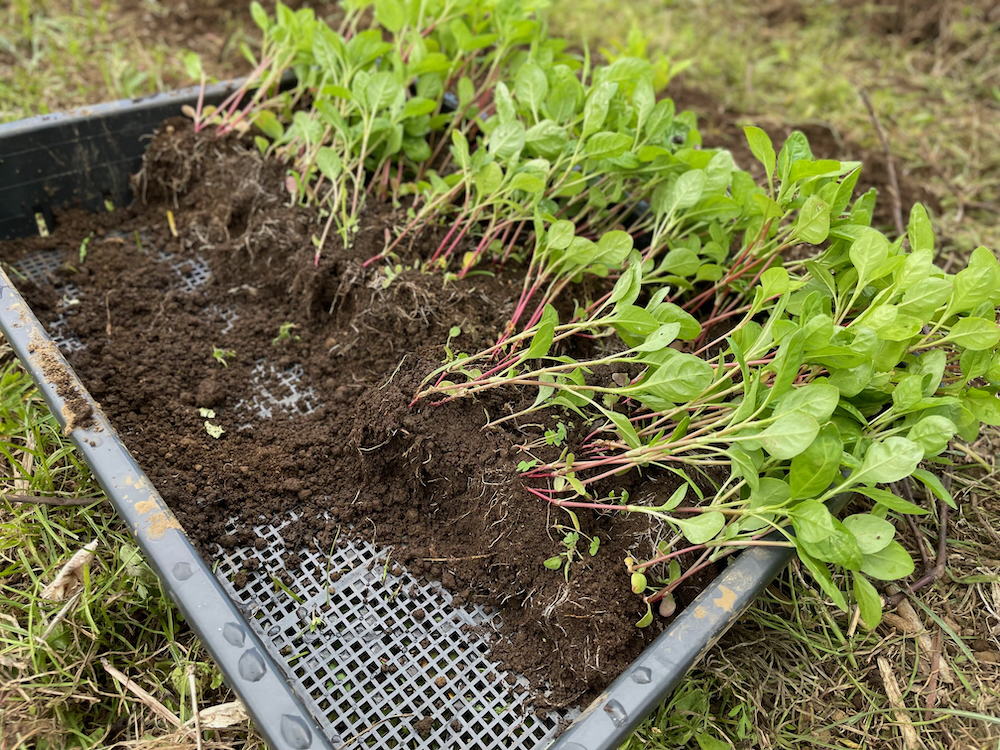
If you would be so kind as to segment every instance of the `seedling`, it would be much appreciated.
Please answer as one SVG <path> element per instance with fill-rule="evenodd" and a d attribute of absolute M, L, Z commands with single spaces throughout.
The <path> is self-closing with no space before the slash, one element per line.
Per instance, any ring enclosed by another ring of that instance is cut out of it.
<path fill-rule="evenodd" d="M 236 351 L 232 349 L 222 349 L 218 347 L 213 347 L 212 355 L 216 362 L 217 362 L 224 367 L 228 367 L 228 360 L 235 358 L 236 354 Z"/>
<path fill-rule="evenodd" d="M 583 560 L 583 554 L 576 548 L 581 537 L 589 542 L 588 551 L 590 557 L 595 557 L 600 547 L 600 540 L 597 536 L 589 537 L 578 530 L 566 527 L 558 524 L 555 528 L 563 534 L 561 541 L 564 550 L 558 554 L 545 560 L 543 564 L 546 568 L 556 571 L 562 569 L 565 577 L 568 582 L 571 564 L 575 558 Z M 579 523 L 574 515 L 574 522 Z"/>
<path fill-rule="evenodd" d="M 79 261 L 82 266 L 87 255 L 87 249 L 89 242 L 93 239 L 94 235 L 92 234 L 82 240 L 79 250 Z"/>
<path fill-rule="evenodd" d="M 291 332 L 299 327 L 295 324 L 290 322 L 285 322 L 280 325 L 278 334 L 272 341 L 272 345 L 275 346 L 282 342 L 291 341 L 300 341 L 300 336 Z"/>
<path fill-rule="evenodd" d="M 216 414 L 214 410 L 203 407 L 199 409 L 199 414 L 205 419 L 204 426 L 208 434 L 215 439 L 219 439 L 225 432 L 224 428 L 211 422 L 216 416 Z"/>

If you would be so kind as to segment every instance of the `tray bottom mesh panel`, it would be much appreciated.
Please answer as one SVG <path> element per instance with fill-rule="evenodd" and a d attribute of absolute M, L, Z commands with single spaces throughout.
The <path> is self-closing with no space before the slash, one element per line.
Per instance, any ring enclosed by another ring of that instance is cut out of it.
<path fill-rule="evenodd" d="M 269 543 L 264 550 L 244 548 L 218 554 L 217 574 L 230 596 L 236 600 L 295 685 L 334 743 L 356 738 L 359 747 L 484 748 L 542 748 L 555 734 L 559 721 L 572 716 L 549 712 L 539 716 L 527 707 L 526 681 L 505 672 L 487 658 L 489 639 L 496 636 L 500 618 L 477 606 L 453 607 L 451 595 L 436 583 L 422 583 L 392 561 L 386 564 L 387 553 L 359 540 L 340 543 L 330 558 L 312 551 L 299 551 L 303 564 L 292 570 L 282 566 L 281 526 L 262 525 L 254 530 Z M 231 581 L 250 559 L 257 568 L 239 590 Z M 273 578 L 279 573 L 297 602 Z"/>

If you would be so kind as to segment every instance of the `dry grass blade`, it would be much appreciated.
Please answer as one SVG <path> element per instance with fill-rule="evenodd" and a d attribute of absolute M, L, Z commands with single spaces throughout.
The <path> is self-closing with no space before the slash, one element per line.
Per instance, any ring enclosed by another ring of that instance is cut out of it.
<path fill-rule="evenodd" d="M 201 723 L 196 693 L 195 668 L 195 664 L 188 664 L 187 669 L 187 674 L 193 714 L 192 720 L 193 720 L 196 738 L 197 750 L 203 750 Z"/>
<path fill-rule="evenodd" d="M 886 696 L 894 709 L 894 714 L 900 730 L 906 750 L 911 750 L 920 746 L 920 740 L 905 707 L 899 686 L 888 660 L 882 657 L 878 657 L 877 661 Z"/>
<path fill-rule="evenodd" d="M 18 503 L 53 506 L 58 507 L 87 506 L 103 501 L 103 498 L 87 497 L 78 498 L 66 497 L 4 494 L 2 499 L 11 504 Z"/>
<path fill-rule="evenodd" d="M 131 692 L 145 705 L 166 721 L 176 728 L 180 727 L 181 723 L 177 716 L 171 712 L 168 708 L 125 675 L 110 664 L 106 659 L 102 657 L 101 662 L 106 672 L 119 682 L 123 687 Z"/>
<path fill-rule="evenodd" d="M 83 568 L 92 562 L 97 546 L 97 541 L 93 540 L 75 553 L 59 572 L 55 579 L 44 588 L 40 594 L 40 598 L 52 601 L 60 601 L 73 594 L 82 584 Z"/>

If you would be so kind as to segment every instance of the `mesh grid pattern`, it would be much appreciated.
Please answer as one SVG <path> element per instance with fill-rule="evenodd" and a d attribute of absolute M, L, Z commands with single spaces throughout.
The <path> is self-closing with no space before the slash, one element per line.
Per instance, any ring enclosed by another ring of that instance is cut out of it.
<path fill-rule="evenodd" d="M 180 287 L 186 292 L 192 292 L 204 285 L 211 275 L 208 263 L 201 255 L 196 255 L 192 258 L 179 258 L 175 255 L 161 250 L 158 254 L 159 261 L 169 264 L 169 266 L 181 279 Z"/>
<path fill-rule="evenodd" d="M 527 681 L 502 670 L 487 658 L 489 639 L 498 637 L 499 617 L 473 605 L 458 609 L 440 583 L 422 583 L 394 563 L 385 566 L 386 552 L 361 541 L 342 542 L 330 559 L 310 550 L 298 553 L 303 564 L 291 571 L 282 562 L 285 550 L 280 531 L 289 521 L 279 526 L 261 525 L 254 530 L 267 542 L 263 550 L 245 547 L 217 554 L 215 573 L 335 747 L 437 750 L 473 747 L 484 750 L 541 750 L 554 738 L 560 723 L 578 716 L 579 710 L 535 714 L 527 705 Z M 311 413 L 322 405 L 299 364 L 283 371 L 262 359 L 253 366 L 253 394 L 236 405 L 252 420 Z M 79 289 L 52 274 L 62 265 L 62 253 L 44 250 L 14 264 L 16 270 L 34 283 L 51 283 L 63 299 L 67 310 L 45 326 L 59 346 L 70 352 L 86 347 L 70 329 L 72 306 L 82 297 Z M 208 280 L 211 271 L 204 259 L 180 260 L 162 251 L 155 257 L 178 273 L 177 287 L 191 293 Z M 224 334 L 232 329 L 238 317 L 234 310 L 212 307 L 205 312 Z M 231 581 L 250 559 L 256 561 L 245 586 L 237 590 Z M 278 574 L 299 603 L 273 582 Z"/>
<path fill-rule="evenodd" d="M 501 621 L 478 606 L 454 607 L 450 594 L 437 583 L 422 583 L 401 568 L 393 575 L 394 563 L 385 564 L 386 554 L 363 541 L 342 542 L 330 558 L 312 551 L 299 552 L 303 564 L 294 570 L 283 567 L 281 533 L 282 526 L 258 526 L 254 530 L 268 542 L 263 551 L 246 547 L 219 553 L 216 573 L 229 595 L 241 606 L 272 656 L 282 665 L 335 746 L 355 738 L 354 747 L 440 749 L 473 747 L 484 750 L 543 748 L 554 736 L 560 720 L 572 718 L 573 713 L 537 715 L 526 706 L 525 681 L 499 669 L 487 657 L 489 643 Z M 257 559 L 244 587 L 237 590 L 230 581 L 248 559 Z M 296 602 L 271 579 L 278 574 L 302 602 Z"/>
<path fill-rule="evenodd" d="M 309 384 L 303 384 L 304 371 L 299 364 L 285 370 L 281 370 L 264 360 L 258 360 L 251 373 L 253 391 L 249 398 L 241 399 L 234 408 L 256 419 L 270 419 L 279 414 L 291 418 L 300 415 L 310 414 L 322 405 L 314 389 Z"/>
<path fill-rule="evenodd" d="M 56 294 L 62 298 L 63 306 L 67 309 L 78 303 L 82 295 L 78 287 L 55 275 L 54 272 L 63 265 L 63 256 L 61 251 L 38 251 L 12 264 L 16 271 L 32 282 L 38 284 L 51 284 Z M 82 350 L 85 346 L 70 328 L 67 312 L 61 312 L 58 317 L 47 324 L 45 328 L 57 346 L 65 351 L 70 352 Z"/>

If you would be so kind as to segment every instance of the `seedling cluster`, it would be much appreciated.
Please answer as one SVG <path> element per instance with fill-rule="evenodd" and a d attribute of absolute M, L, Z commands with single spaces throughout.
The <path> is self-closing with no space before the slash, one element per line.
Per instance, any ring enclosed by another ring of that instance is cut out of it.
<path fill-rule="evenodd" d="M 944 453 L 951 439 L 974 440 L 981 424 L 1000 425 L 999 266 L 991 251 L 978 247 L 954 275 L 934 266 L 935 242 L 924 207 L 913 207 L 906 236 L 893 239 L 871 226 L 876 191 L 854 197 L 861 164 L 814 158 L 805 135 L 793 133 L 777 152 L 764 131 L 748 126 L 745 136 L 765 175 L 761 185 L 724 150 L 703 148 L 694 116 L 656 94 L 667 78 L 664 62 L 645 59 L 641 44 L 601 64 L 549 34 L 543 19 L 521 0 L 376 0 L 372 28 L 360 30 L 372 3 L 354 0 L 338 29 L 278 3 L 274 19 L 253 5 L 266 41 L 249 85 L 258 89 L 242 109 L 237 96 L 216 111 L 198 110 L 199 122 L 215 121 L 222 132 L 252 121 L 260 150 L 285 160 L 292 200 L 319 207 L 325 221 L 315 240 L 317 261 L 333 230 L 349 245 L 366 200 L 410 201 L 407 221 L 388 235 L 383 252 L 367 261 L 391 282 L 402 267 L 399 254 L 414 234 L 435 225 L 446 229 L 434 252 L 412 266 L 453 280 L 516 260 L 527 269 L 518 304 L 493 346 L 476 353 L 454 353 L 448 341 L 446 362 L 426 379 L 413 400 L 434 403 L 501 387 L 531 389 L 533 405 L 496 423 L 554 409 L 561 423 L 544 440 L 562 451 L 555 461 L 527 455 L 518 467 L 531 494 L 571 514 L 572 527 L 557 526 L 548 567 L 568 575 L 583 546 L 596 555 L 600 541 L 583 536 L 575 512 L 646 514 L 660 523 L 665 532 L 652 558 L 627 560 L 624 582 L 650 606 L 640 626 L 673 609 L 672 593 L 681 581 L 727 553 L 752 545 L 790 545 L 832 601 L 845 610 L 852 595 L 869 627 L 880 621 L 881 601 L 872 580 L 897 580 L 913 572 L 913 561 L 895 538 L 889 515 L 927 512 L 885 488 L 910 477 L 949 506 L 955 501 L 927 465 L 950 463 Z M 636 503 L 613 484 L 622 472 L 656 470 L 677 476 L 680 488 L 659 505 Z M 874 500 L 872 511 L 837 520 L 825 503 L 848 490 Z M 594 357 L 574 360 L 562 343 L 581 336 L 594 340 Z M 574 453 L 564 443 L 569 420 L 586 430 Z M 275 94 L 275 83 L 289 66 L 298 76 L 294 88 Z M 561 316 L 552 302 L 573 294 L 576 311 Z M 604 279 L 603 285 L 578 285 L 586 276 Z M 283 325 L 275 344 L 292 335 Z M 678 559 L 697 559 L 682 571 Z"/>

